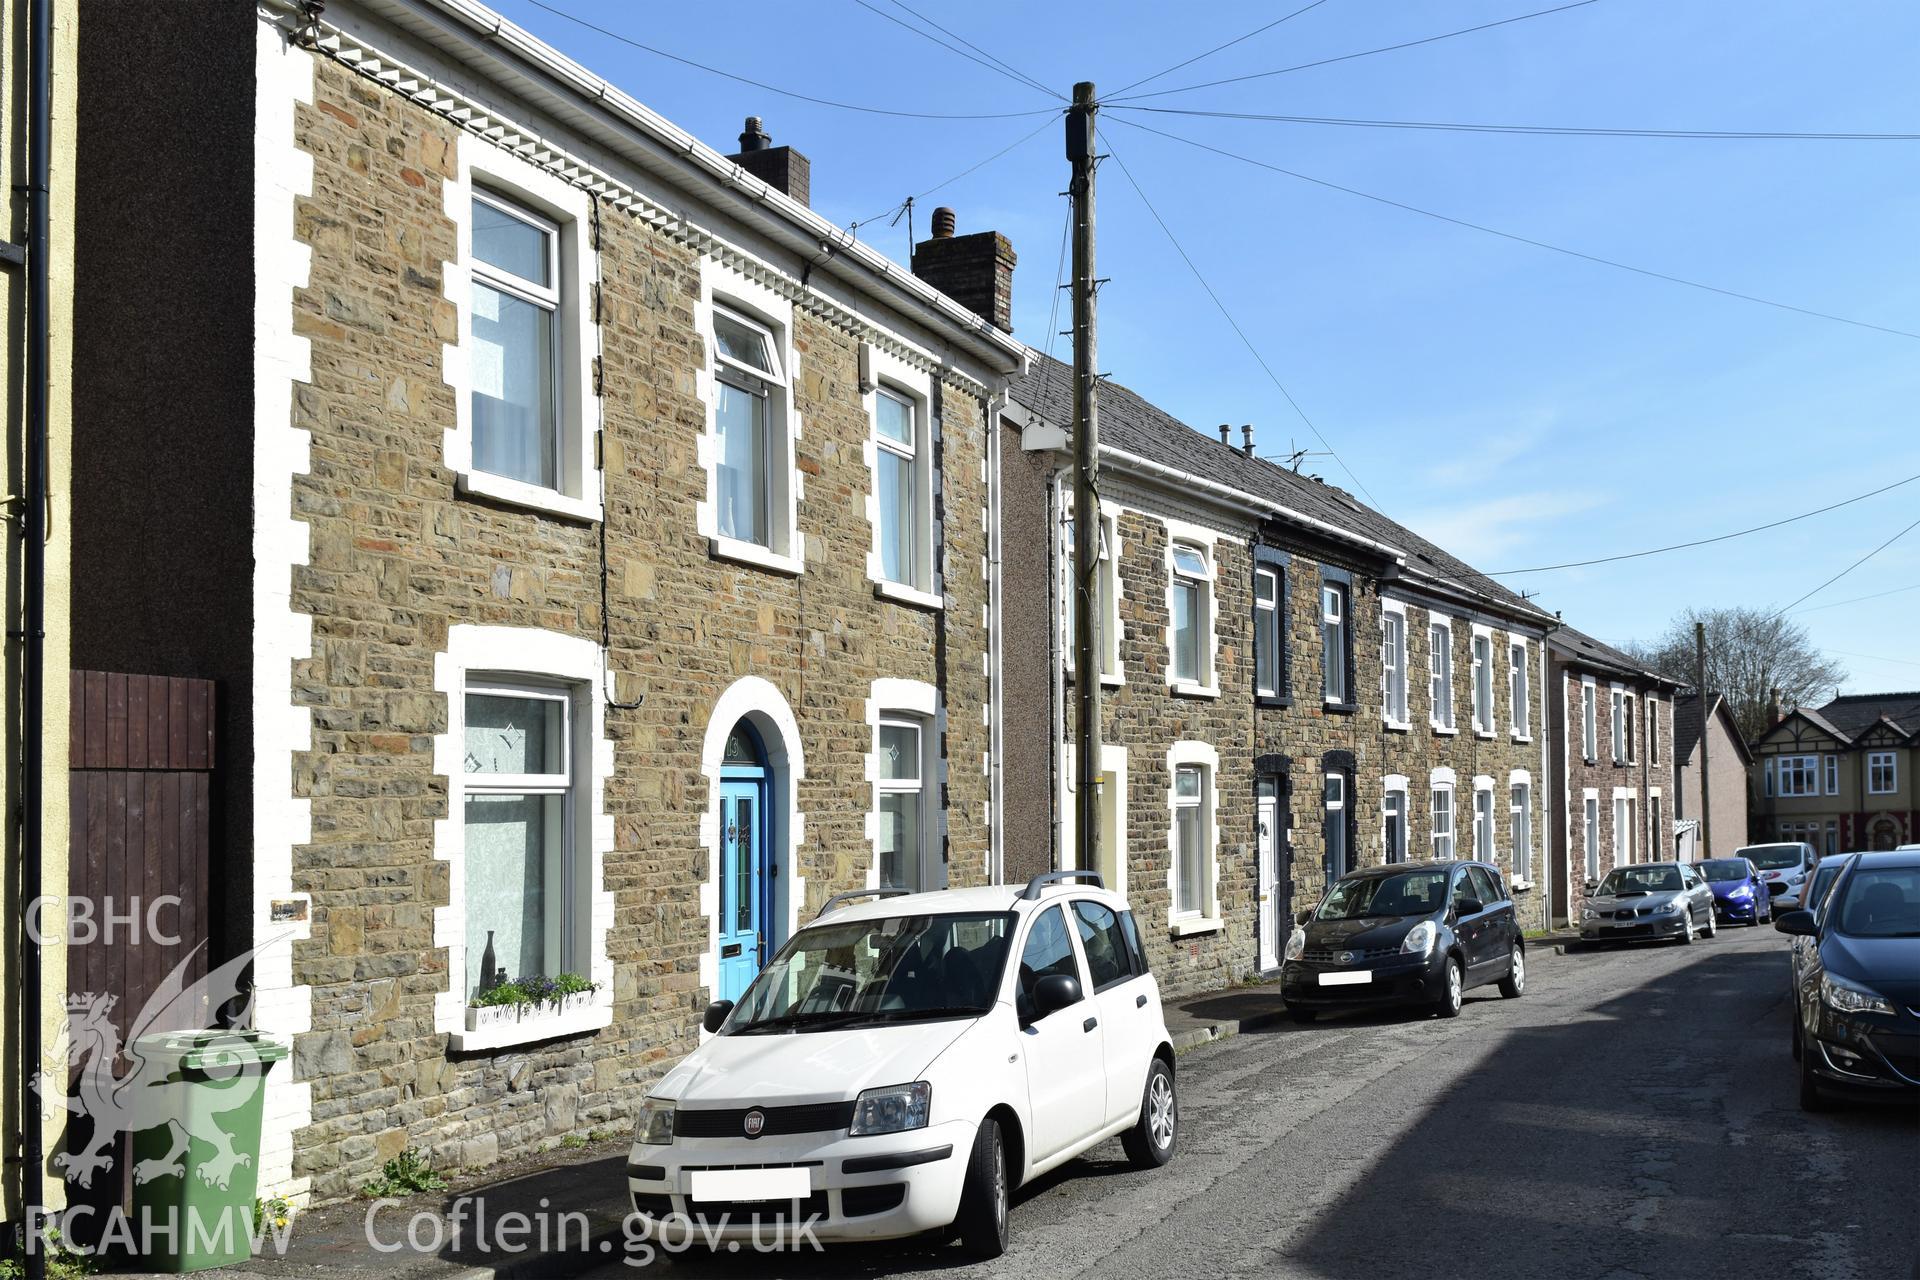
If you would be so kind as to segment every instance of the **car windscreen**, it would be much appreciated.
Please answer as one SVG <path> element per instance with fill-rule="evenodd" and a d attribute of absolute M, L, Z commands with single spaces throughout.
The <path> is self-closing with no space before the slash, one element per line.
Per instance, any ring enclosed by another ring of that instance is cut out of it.
<path fill-rule="evenodd" d="M 1646 866 L 1614 869 L 1602 880 L 1597 889 L 1597 894 L 1616 896 L 1680 890 L 1683 886 L 1678 868 L 1670 866 Z"/>
<path fill-rule="evenodd" d="M 1742 855 L 1753 862 L 1756 867 L 1762 870 L 1776 870 L 1794 867 L 1801 864 L 1805 856 L 1802 846 L 1795 844 L 1751 846 L 1740 851 Z"/>
<path fill-rule="evenodd" d="M 1745 879 L 1748 874 L 1747 865 L 1743 859 L 1719 859 L 1697 863 L 1695 870 L 1708 881 L 1729 881 Z"/>
<path fill-rule="evenodd" d="M 1830 915 L 1840 933 L 1855 937 L 1920 937 L 1920 867 L 1887 867 L 1856 870 L 1843 887 L 1843 896 L 1834 903 Z"/>
<path fill-rule="evenodd" d="M 1832 885 L 1840 869 L 1839 865 L 1827 865 L 1816 869 L 1806 895 L 1805 907 L 1810 910 L 1816 909 L 1824 899 L 1827 891 Z"/>
<path fill-rule="evenodd" d="M 1355 877 L 1336 883 L 1316 913 L 1316 920 L 1330 920 L 1386 916 L 1397 917 L 1429 915 L 1444 906 L 1448 873 L 1442 869 L 1389 875 Z"/>
<path fill-rule="evenodd" d="M 864 1022 L 899 1022 L 933 1018 L 978 1015 L 991 1007 L 1003 968 L 1013 924 L 1011 913 L 954 914 L 890 916 L 816 925 L 796 933 L 747 989 L 724 1027 L 725 1034 L 821 1030 Z"/>

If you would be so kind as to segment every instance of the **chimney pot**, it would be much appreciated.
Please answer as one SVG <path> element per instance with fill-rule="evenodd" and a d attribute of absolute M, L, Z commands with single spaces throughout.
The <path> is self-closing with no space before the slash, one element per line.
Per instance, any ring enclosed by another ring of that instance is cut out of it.
<path fill-rule="evenodd" d="M 941 206 L 935 208 L 932 217 L 932 236 L 937 239 L 951 239 L 956 233 L 956 213 L 951 207 Z"/>
<path fill-rule="evenodd" d="M 1242 424 L 1242 450 L 1245 455 L 1252 456 L 1254 452 L 1254 447 L 1253 429 L 1251 424 Z"/>
<path fill-rule="evenodd" d="M 771 138 L 763 130 L 761 116 L 748 116 L 745 120 L 745 130 L 739 135 L 740 151 L 746 153 L 764 150 L 771 144 Z"/>
<path fill-rule="evenodd" d="M 1230 424 L 1223 423 L 1218 426 L 1220 442 L 1224 445 L 1231 446 L 1230 435 L 1231 429 Z"/>

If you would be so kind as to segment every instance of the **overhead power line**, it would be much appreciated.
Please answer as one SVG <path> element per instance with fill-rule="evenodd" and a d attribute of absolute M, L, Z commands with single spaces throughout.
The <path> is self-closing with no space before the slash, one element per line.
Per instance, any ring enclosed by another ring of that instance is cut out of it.
<path fill-rule="evenodd" d="M 1111 104 L 1108 110 L 1252 121 L 1358 128 L 1552 136 L 1716 140 L 1844 141 L 1920 141 L 1920 133 L 1696 130 L 1644 128 L 1554 126 L 1422 121 L 1291 115 Z"/>
<path fill-rule="evenodd" d="M 1916 519 L 1882 543 L 1816 587 L 1802 595 L 1776 612 L 1775 617 L 1783 616 L 1800 604 L 1842 579 L 1920 525 L 1920 519 Z"/>
<path fill-rule="evenodd" d="M 926 189 L 908 197 L 877 214 L 850 224 L 850 231 L 884 218 L 891 218 L 910 201 L 917 201 L 931 195 L 985 167 L 1018 148 L 1052 126 L 1055 120 L 1050 118 L 992 154 Z M 1049 116 L 1057 116 L 1058 112 L 1048 112 Z"/>
<path fill-rule="evenodd" d="M 684 57 L 644 43 L 586 20 L 542 0 L 524 0 L 527 4 L 612 40 L 668 60 L 781 96 L 822 106 L 868 114 L 903 118 L 945 120 L 972 120 L 1016 118 L 1055 114 L 1056 109 L 1051 107 L 1015 112 L 959 113 L 926 112 L 869 106 L 824 98 L 780 87 Z"/>
<path fill-rule="evenodd" d="M 1180 257 L 1241 341 L 1301 420 L 1314 434 L 1377 510 L 1381 505 L 1359 477 L 1305 412 L 1256 347 L 1167 224 L 1109 140 L 1107 150 Z"/>
<path fill-rule="evenodd" d="M 1920 589 L 1920 582 L 1906 586 L 1832 602 L 1797 610 L 1799 614 L 1830 609 L 1877 599 Z"/>
<path fill-rule="evenodd" d="M 1103 105 L 1112 105 L 1121 101 L 1135 101 L 1276 76 L 1389 52 L 1398 51 L 1584 7 L 1599 0 L 1575 0 L 1567 4 L 1395 44 L 1316 60 L 1286 67 L 1123 97 L 1117 94 L 1105 99 Z"/>
<path fill-rule="evenodd" d="M 977 56 L 931 33 L 879 8 L 868 0 L 853 0 L 857 4 L 878 17 L 984 68 L 1026 87 L 1057 97 L 1062 96 L 1045 86 L 990 59 L 991 55 Z M 897 5 L 902 9 L 929 26 L 937 26 L 904 5 Z"/>
<path fill-rule="evenodd" d="M 1202 60 L 1293 19 L 1326 2 L 1326 0 L 1312 0 L 1312 2 L 1281 17 L 1207 50 L 1128 84 L 1117 90 L 1111 96 L 1116 98 L 1139 86 Z"/>
<path fill-rule="evenodd" d="M 1021 71 L 989 51 L 927 17 L 900 0 L 888 0 L 896 7 L 906 12 L 924 24 L 941 32 L 965 45 L 970 49 L 986 58 L 1012 76 L 1061 101 L 1067 101 L 1066 96 L 1037 79 Z"/>
<path fill-rule="evenodd" d="M 1611 259 L 1438 212 L 1306 174 L 1181 135 L 1115 116 L 1117 123 L 1301 181 L 1414 214 L 1580 260 L 1714 294 L 1793 313 L 1918 341 L 1919 333 L 1790 304 Z"/>
<path fill-rule="evenodd" d="M 1880 487 L 1815 509 L 1748 528 L 1709 537 L 1643 550 L 1578 561 L 1483 573 L 1484 577 L 1504 577 L 1585 567 L 1647 557 L 1726 541 L 1783 526 L 1839 509 L 1920 480 L 1919 473 Z"/>

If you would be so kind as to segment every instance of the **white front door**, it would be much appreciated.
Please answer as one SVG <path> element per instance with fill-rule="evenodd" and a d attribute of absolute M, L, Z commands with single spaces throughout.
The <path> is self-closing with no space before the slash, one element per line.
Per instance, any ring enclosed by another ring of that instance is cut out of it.
<path fill-rule="evenodd" d="M 1287 923 L 1280 916 L 1286 905 L 1283 900 L 1280 855 L 1282 845 L 1277 780 L 1268 776 L 1257 781 L 1257 841 L 1258 887 L 1260 905 L 1260 969 L 1267 971 L 1279 968 Z"/>

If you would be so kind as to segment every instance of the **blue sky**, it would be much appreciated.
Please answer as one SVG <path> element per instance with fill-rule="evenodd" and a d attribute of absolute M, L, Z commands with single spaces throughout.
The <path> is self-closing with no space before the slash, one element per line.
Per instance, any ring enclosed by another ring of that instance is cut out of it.
<path fill-rule="evenodd" d="M 1567 247 L 1811 309 L 1920 333 L 1920 142 L 1660 140 L 1354 129 L 1106 111 L 1103 134 L 1278 376 L 1341 456 L 1309 458 L 1305 468 L 1354 489 L 1342 460 L 1381 508 L 1489 571 L 1590 558 L 1730 531 L 1821 506 L 1920 471 L 1920 341 L 1798 315 L 1593 265 L 1353 198 L 1112 123 L 1125 117 L 1340 184 Z M 1595 127 L 1920 133 L 1920 5 L 1888 0 L 1811 7 L 1798 0 L 1601 0 L 1573 10 L 1375 57 L 1141 101 L 1138 105 L 1313 116 Z M 1044 119 L 911 120 L 819 107 L 672 63 L 585 29 L 523 0 L 496 0 L 502 12 L 725 151 L 750 113 L 813 161 L 813 207 L 841 225 L 879 213 L 1020 139 Z M 715 7 L 553 0 L 557 8 L 651 45 L 783 88 L 854 103 L 941 114 L 1037 111 L 1055 100 L 933 45 L 849 0 Z M 1252 422 L 1263 453 L 1321 447 L 1228 327 L 1114 163 L 1099 178 L 1102 369 L 1191 423 Z M 1784 606 L 1920 516 L 1920 482 L 1825 515 L 1717 546 L 1595 568 L 1506 578 L 1582 629 L 1614 643 L 1650 636 L 1686 605 Z M 918 10 L 1062 93 L 1086 78 L 1108 93 L 1304 5 L 910 3 Z M 1015 332 L 1043 346 L 1063 218 L 1066 169 L 1057 122 L 915 206 L 920 236 L 936 203 L 955 206 L 961 231 L 1000 229 L 1017 247 Z M 1135 91 L 1150 92 L 1355 52 L 1547 8 L 1553 0 L 1327 0 L 1305 14 Z M 1803 605 L 1796 618 L 1849 671 L 1848 692 L 1920 687 L 1920 529 Z M 908 236 L 880 222 L 861 234 L 904 262 Z"/>

